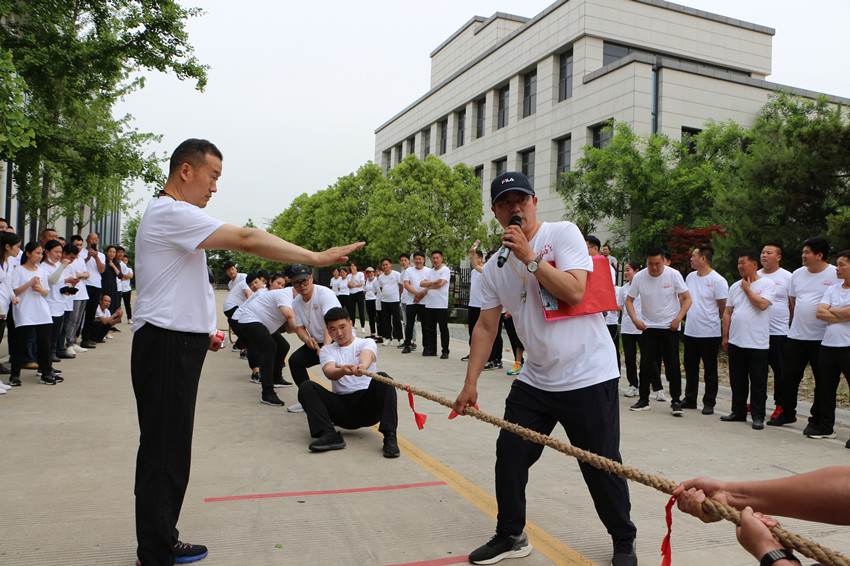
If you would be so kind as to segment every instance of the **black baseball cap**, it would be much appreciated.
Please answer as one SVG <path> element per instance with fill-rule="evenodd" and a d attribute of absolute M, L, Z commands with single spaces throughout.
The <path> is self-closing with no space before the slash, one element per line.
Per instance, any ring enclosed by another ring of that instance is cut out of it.
<path fill-rule="evenodd" d="M 312 270 L 308 267 L 304 265 L 300 264 L 292 265 L 290 277 L 291 282 L 293 282 L 308 278 L 312 275 Z"/>
<path fill-rule="evenodd" d="M 491 184 L 491 204 L 495 204 L 496 200 L 505 192 L 516 190 L 533 196 L 535 193 L 531 184 L 525 175 L 520 172 L 505 172 L 494 179 Z"/>

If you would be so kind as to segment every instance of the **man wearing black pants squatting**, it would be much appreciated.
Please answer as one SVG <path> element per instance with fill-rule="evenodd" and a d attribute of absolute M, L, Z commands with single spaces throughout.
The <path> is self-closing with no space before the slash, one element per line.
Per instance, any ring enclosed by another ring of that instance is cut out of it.
<path fill-rule="evenodd" d="M 519 172 L 508 172 L 498 176 L 491 184 L 491 209 L 504 230 L 503 243 L 511 252 L 501 269 L 495 261 L 486 263 L 481 281 L 482 311 L 472 336 L 471 351 L 464 386 L 453 406 L 458 414 L 477 402 L 477 381 L 488 358 L 503 306 L 516 318 L 519 337 L 528 348 L 528 357 L 506 400 L 504 419 L 548 435 L 560 421 L 573 445 L 619 462 L 618 369 L 613 346 L 601 312 L 569 318 L 544 319 L 542 292 L 557 297 L 559 303 L 578 304 L 584 296 L 588 272 L 594 268 L 581 233 L 572 222 L 543 223 L 537 221 L 537 198 L 527 178 Z M 524 531 L 526 520 L 525 490 L 530 467 L 540 458 L 544 447 L 502 430 L 496 445 L 496 491 L 498 515 L 495 537 L 468 555 L 472 564 L 494 564 L 502 559 L 527 556 L 532 550 Z M 630 518 L 630 497 L 626 480 L 579 462 L 581 470 L 599 516 L 614 541 L 613 566 L 634 566 L 638 564 L 634 546 L 636 529 Z M 510 221 L 518 215 L 521 225 Z"/>
<path fill-rule="evenodd" d="M 207 547 L 180 542 L 176 528 L 189 477 L 195 406 L 199 380 L 207 349 L 217 351 L 222 344 L 214 340 L 216 317 L 214 292 L 208 281 L 205 249 L 217 249 L 247 252 L 276 262 L 306 262 L 322 266 L 346 260 L 348 254 L 363 243 L 330 249 L 320 253 L 310 252 L 256 228 L 241 228 L 213 219 L 202 211 L 217 189 L 216 184 L 222 170 L 222 153 L 207 140 L 190 139 L 183 142 L 172 154 L 166 186 L 149 204 L 139 224 L 136 240 L 136 259 L 137 297 L 131 360 L 131 372 L 140 430 L 135 482 L 136 509 L 137 563 L 143 566 L 167 566 L 199 560 L 207 555 Z"/>

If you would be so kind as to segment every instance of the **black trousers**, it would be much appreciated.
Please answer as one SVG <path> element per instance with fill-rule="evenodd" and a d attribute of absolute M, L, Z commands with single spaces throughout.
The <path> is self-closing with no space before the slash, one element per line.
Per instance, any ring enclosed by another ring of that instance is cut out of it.
<path fill-rule="evenodd" d="M 352 292 L 349 296 L 349 305 L 348 309 L 353 324 L 355 320 L 355 310 L 359 313 L 360 327 L 365 328 L 365 292 L 361 291 L 359 292 Z"/>
<path fill-rule="evenodd" d="M 423 334 L 423 353 L 437 353 L 437 326 L 439 325 L 442 353 L 449 354 L 448 310 L 449 309 L 435 308 L 424 308 L 422 332 Z"/>
<path fill-rule="evenodd" d="M 233 320 L 233 315 L 239 307 L 236 306 L 224 312 L 228 322 L 229 327 L 233 333 L 237 338 L 235 342 L 234 341 L 234 346 L 240 349 L 245 348 L 244 342 L 242 338 L 239 333 L 238 326 L 238 322 Z"/>
<path fill-rule="evenodd" d="M 239 325 L 240 331 L 245 335 L 249 345 L 249 350 L 253 349 L 260 371 L 263 396 L 274 392 L 274 381 L 282 379 L 282 372 L 285 365 L 285 358 L 290 349 L 288 341 L 279 333 L 270 333 L 266 327 L 260 322 L 252 322 Z"/>
<path fill-rule="evenodd" d="M 502 335 L 502 317 L 500 317 L 496 337 L 494 341 L 488 361 L 495 362 L 502 362 L 502 357 L 503 340 Z M 480 316 L 481 311 L 480 307 L 468 307 L 468 320 L 469 342 L 471 346 L 471 338 L 476 324 Z"/>
<path fill-rule="evenodd" d="M 718 361 L 719 349 L 722 341 L 722 337 L 693 337 L 684 335 L 684 364 L 686 380 L 684 402 L 696 405 L 699 385 L 699 367 L 702 360 L 704 371 L 705 390 L 702 401 L 704 407 L 715 407 L 718 388 Z"/>
<path fill-rule="evenodd" d="M 396 388 L 377 381 L 371 381 L 368 388 L 346 394 L 336 394 L 326 389 L 319 383 L 307 380 L 299 385 L 298 398 L 307 416 L 310 433 L 313 438 L 320 438 L 323 433 L 334 431 L 334 425 L 348 430 L 371 426 L 379 422 L 379 432 L 396 432 L 398 421 Z M 389 377 L 386 373 L 380 372 L 382 376 Z"/>
<path fill-rule="evenodd" d="M 817 421 L 813 423 L 820 432 L 834 432 L 837 389 L 841 378 L 842 373 L 850 385 L 850 347 L 831 347 L 822 345 L 819 354 L 819 363 L 821 376 L 818 387 L 820 391 L 817 397 L 818 407 L 816 412 L 818 416 Z"/>
<path fill-rule="evenodd" d="M 775 405 L 779 406 L 783 405 L 782 401 L 782 397 L 784 393 L 785 355 L 787 336 L 783 335 L 771 335 L 768 356 L 769 367 L 772 369 L 774 377 L 774 399 Z"/>
<path fill-rule="evenodd" d="M 174 561 L 173 546 L 178 540 L 177 524 L 190 474 L 191 453 L 195 407 L 199 380 L 210 338 L 206 333 L 189 333 L 172 331 L 146 324 L 134 333 L 131 357 L 131 373 L 139 420 L 140 438 L 135 477 L 137 556 L 143 565 L 150 566 L 172 565 Z"/>
<path fill-rule="evenodd" d="M 787 337 L 785 362 L 784 389 L 782 399 L 783 413 L 791 417 L 795 416 L 798 399 L 799 386 L 803 378 L 806 366 L 811 365 L 815 383 L 814 401 L 812 405 L 812 416 L 809 420 L 813 422 L 819 421 L 817 414 L 819 398 L 818 386 L 820 375 L 819 357 L 820 351 L 820 341 L 798 340 Z"/>
<path fill-rule="evenodd" d="M 618 392 L 618 379 L 612 379 L 599 384 L 572 391 L 560 392 L 546 392 L 515 379 L 506 400 L 504 418 L 509 421 L 547 435 L 553 431 L 558 422 L 562 425 L 572 445 L 620 462 L 621 458 L 619 450 L 620 430 Z M 526 499 L 525 494 L 530 468 L 541 456 L 544 446 L 527 440 L 501 429 L 496 446 L 496 494 L 498 506 L 497 534 L 516 535 L 521 534 L 526 522 Z M 630 518 L 630 496 L 626 480 L 585 463 L 578 463 L 599 517 L 613 538 L 635 538 L 636 529 Z"/>
<path fill-rule="evenodd" d="M 132 290 L 122 292 L 122 297 L 123 303 L 125 308 L 124 309 L 128 320 L 132 320 L 132 309 L 131 300 Z"/>
<path fill-rule="evenodd" d="M 91 340 L 95 342 L 103 342 L 107 334 L 112 327 L 113 326 L 104 324 L 99 320 L 94 320 L 92 326 L 90 333 Z"/>
<path fill-rule="evenodd" d="M 732 413 L 736 415 L 746 417 L 747 411 L 747 399 L 749 391 L 750 410 L 753 420 L 765 420 L 766 392 L 768 360 L 768 350 L 744 348 L 729 344 L 729 365 L 730 383 L 732 391 Z"/>
<path fill-rule="evenodd" d="M 506 317 L 503 313 L 501 316 L 501 321 L 508 336 L 512 351 L 516 361 L 523 362 L 522 356 L 519 352 L 520 348 L 524 352 L 524 346 L 518 336 L 512 317 Z"/>
<path fill-rule="evenodd" d="M 671 398 L 671 402 L 680 402 L 681 392 L 681 372 L 678 345 L 680 332 L 668 329 L 647 328 L 643 333 L 643 342 L 641 346 L 641 358 L 639 384 L 641 400 L 648 400 L 650 385 L 654 375 L 658 377 L 660 361 L 663 360 Z"/>
<path fill-rule="evenodd" d="M 620 352 L 619 337 L 619 325 L 614 324 L 612 325 L 606 325 L 615 347 L 617 363 L 618 371 L 621 369 Z"/>
<path fill-rule="evenodd" d="M 638 378 L 637 359 L 637 354 L 638 348 L 642 340 L 642 334 L 621 334 L 623 349 L 624 360 L 626 368 L 626 375 L 629 385 L 638 388 L 639 384 Z M 658 389 L 660 389 L 660 375 L 658 381 Z"/>
<path fill-rule="evenodd" d="M 27 357 L 27 346 L 32 336 L 35 335 L 38 366 L 43 375 L 52 375 L 51 349 L 53 326 L 53 322 L 46 324 L 37 325 L 15 326 L 14 331 L 15 338 L 13 342 L 14 348 L 11 352 L 11 376 L 18 377 Z"/>
<path fill-rule="evenodd" d="M 91 341 L 91 331 L 98 305 L 102 294 L 102 290 L 96 287 L 87 285 L 86 288 L 89 298 L 87 301 L 85 311 L 85 316 L 81 336 L 83 341 Z"/>
<path fill-rule="evenodd" d="M 396 302 L 387 303 L 382 301 L 382 308 L 381 313 L 383 324 L 383 333 L 382 337 L 385 339 L 395 339 L 401 341 L 403 338 L 403 331 L 401 326 L 400 303 Z"/>
<path fill-rule="evenodd" d="M 304 344 L 293 353 L 289 359 L 289 365 L 290 373 L 295 384 L 297 386 L 304 382 L 309 380 L 307 369 L 320 363 L 318 352 Z M 319 347 L 323 346 L 320 342 Z"/>
<path fill-rule="evenodd" d="M 51 353 L 55 354 L 64 349 L 64 326 L 65 318 L 64 313 L 61 316 L 53 317 L 53 321 L 51 337 Z"/>
<path fill-rule="evenodd" d="M 375 305 L 376 301 L 375 299 L 369 299 L 365 300 L 365 304 L 368 320 L 369 321 L 370 335 L 373 336 L 376 334 L 376 322 L 377 318 Z"/>
<path fill-rule="evenodd" d="M 423 340 L 423 345 L 425 340 L 424 315 L 425 309 L 424 305 L 417 303 L 406 304 L 405 344 L 405 346 L 411 347 L 414 333 L 416 319 L 418 318 L 422 326 Z"/>

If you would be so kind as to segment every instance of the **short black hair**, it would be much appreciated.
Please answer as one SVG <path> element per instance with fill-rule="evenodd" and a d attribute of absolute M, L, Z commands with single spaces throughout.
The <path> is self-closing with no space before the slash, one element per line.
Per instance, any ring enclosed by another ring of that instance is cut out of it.
<path fill-rule="evenodd" d="M 84 241 L 80 234 L 75 234 L 70 237 L 70 242 L 72 243 L 78 241 Z"/>
<path fill-rule="evenodd" d="M 246 275 L 246 280 L 245 278 L 246 285 L 250 285 L 252 282 L 258 278 L 258 274 L 253 272 L 251 272 Z"/>
<path fill-rule="evenodd" d="M 63 246 L 63 252 L 67 255 L 76 255 L 80 254 L 78 249 L 74 244 L 68 243 Z"/>
<path fill-rule="evenodd" d="M 117 246 L 116 247 L 116 251 L 126 251 L 124 247 L 119 245 Z"/>
<path fill-rule="evenodd" d="M 263 278 L 267 280 L 265 281 L 269 281 L 270 277 L 270 273 L 265 270 L 261 269 L 257 271 L 257 275 Z"/>
<path fill-rule="evenodd" d="M 46 233 L 51 232 L 56 232 L 55 228 L 49 227 L 42 229 L 41 236 L 43 237 Z"/>
<path fill-rule="evenodd" d="M 597 248 L 601 249 L 601 243 L 599 239 L 595 236 L 593 235 L 587 235 L 589 236 L 585 236 L 585 241 L 590 244 L 597 247 Z"/>
<path fill-rule="evenodd" d="M 631 267 L 636 272 L 641 270 L 642 268 L 640 262 L 639 262 L 635 260 L 630 260 L 625 264 Z"/>
<path fill-rule="evenodd" d="M 818 254 L 818 253 L 822 254 L 822 260 L 826 261 L 830 250 L 828 242 L 824 238 L 818 237 L 807 238 L 803 243 L 803 247 L 809 247 L 813 253 Z"/>
<path fill-rule="evenodd" d="M 224 270 L 227 270 L 235 266 L 234 262 L 230 261 L 226 261 L 223 265 Z"/>
<path fill-rule="evenodd" d="M 665 252 L 660 247 L 656 246 L 652 246 L 646 250 L 645 256 L 648 258 L 651 257 L 660 256 L 665 257 Z"/>
<path fill-rule="evenodd" d="M 769 241 L 762 246 L 765 247 L 769 246 L 777 248 L 779 250 L 779 254 L 782 255 L 783 251 L 783 249 L 782 245 L 774 241 Z"/>
<path fill-rule="evenodd" d="M 712 247 L 705 245 L 695 246 L 693 249 L 699 252 L 700 256 L 705 258 L 708 262 L 710 264 L 713 258 L 714 251 Z"/>
<path fill-rule="evenodd" d="M 841 258 L 845 258 L 849 260 L 850 260 L 850 250 L 842 250 L 842 251 L 837 252 L 836 259 Z"/>
<path fill-rule="evenodd" d="M 475 251 L 476 255 L 477 255 L 481 258 L 483 258 L 483 251 L 480 249 L 476 249 Z"/>
<path fill-rule="evenodd" d="M 170 160 L 169 169 L 169 176 L 173 174 L 183 163 L 189 163 L 194 167 L 198 167 L 206 162 L 206 155 L 210 153 L 222 160 L 223 156 L 219 149 L 210 140 L 190 138 L 181 143 L 173 152 Z"/>
<path fill-rule="evenodd" d="M 404 252 L 399 255 L 399 259 L 404 258 L 410 259 L 410 254 L 406 252 Z"/>
<path fill-rule="evenodd" d="M 392 264 L 392 260 L 388 257 L 385 257 L 381 259 L 381 263 L 384 263 L 382 262 L 386 261 L 391 264 Z"/>
<path fill-rule="evenodd" d="M 440 250 L 433 250 L 432 252 L 431 250 L 431 255 L 437 254 L 441 255 L 441 257 L 443 256 L 443 252 Z"/>
<path fill-rule="evenodd" d="M 753 249 L 742 249 L 738 254 L 738 258 L 745 257 L 749 260 L 757 264 L 758 264 L 759 260 L 759 254 Z"/>
<path fill-rule="evenodd" d="M 414 257 L 419 256 L 425 259 L 426 257 L 423 251 L 417 251 L 413 253 L 413 255 Z"/>
<path fill-rule="evenodd" d="M 324 320 L 326 324 L 335 321 L 344 319 L 350 321 L 351 319 L 349 313 L 347 309 L 343 307 L 333 307 L 326 312 L 324 316 Z"/>

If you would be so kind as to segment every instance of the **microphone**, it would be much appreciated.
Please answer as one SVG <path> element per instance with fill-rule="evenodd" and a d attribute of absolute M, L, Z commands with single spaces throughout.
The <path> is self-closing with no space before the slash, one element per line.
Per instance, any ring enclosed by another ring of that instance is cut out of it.
<path fill-rule="evenodd" d="M 507 260 L 510 253 L 510 249 L 503 245 L 500 249 L 497 256 L 497 265 L 500 269 L 504 265 Z M 522 226 L 522 218 L 517 215 L 515 215 L 510 219 L 509 226 L 511 225 Z"/>

